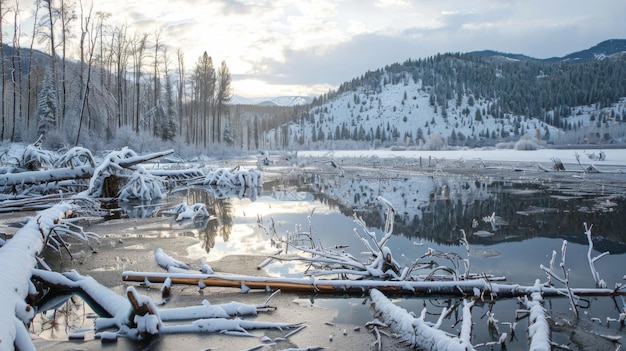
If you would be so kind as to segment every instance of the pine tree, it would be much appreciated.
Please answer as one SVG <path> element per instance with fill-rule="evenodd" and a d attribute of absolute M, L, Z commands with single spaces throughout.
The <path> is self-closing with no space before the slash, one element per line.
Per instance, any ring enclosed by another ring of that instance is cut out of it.
<path fill-rule="evenodd" d="M 41 90 L 39 91 L 37 103 L 37 108 L 38 134 L 45 136 L 48 132 L 56 127 L 57 121 L 56 113 L 58 100 L 57 99 L 57 93 L 55 84 L 54 84 L 50 70 L 46 69 L 44 80 L 43 79 Z"/>
<path fill-rule="evenodd" d="M 232 126 L 229 121 L 227 122 L 224 129 L 223 136 L 223 140 L 229 145 L 233 145 L 235 140 L 234 132 Z"/>
<path fill-rule="evenodd" d="M 163 125 L 161 127 L 161 139 L 165 141 L 172 140 L 176 137 L 178 127 L 177 124 L 177 120 L 174 97 L 173 92 L 173 87 L 171 81 L 170 75 L 166 75 L 165 95 L 166 103 Z"/>

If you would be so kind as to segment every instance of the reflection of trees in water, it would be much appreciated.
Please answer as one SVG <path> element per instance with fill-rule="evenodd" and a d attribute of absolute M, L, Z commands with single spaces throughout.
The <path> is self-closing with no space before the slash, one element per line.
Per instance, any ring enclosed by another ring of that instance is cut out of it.
<path fill-rule="evenodd" d="M 595 198 L 559 198 L 551 191 L 547 191 L 542 185 L 528 184 L 495 183 L 489 188 L 493 195 L 486 199 L 463 202 L 459 199 L 434 199 L 423 210 L 423 217 L 404 218 L 400 215 L 396 216 L 396 231 L 410 237 L 423 238 L 442 244 L 458 245 L 459 234 L 460 229 L 465 229 L 468 234 L 480 229 L 495 233 L 493 236 L 485 237 L 470 236 L 470 242 L 484 244 L 522 240 L 534 237 L 566 237 L 568 241 L 586 244 L 586 238 L 583 234 L 583 222 L 594 223 L 594 233 L 618 242 L 625 240 L 620 237 L 626 225 L 624 216 L 626 203 L 622 200 L 614 200 L 615 205 L 607 209 L 602 206 L 604 200 Z M 494 212 L 510 224 L 499 227 L 494 231 L 490 224 L 483 222 L 482 217 L 490 216 Z M 472 228 L 473 219 L 478 220 L 479 228 Z M 613 246 L 613 252 L 617 247 Z"/>
<path fill-rule="evenodd" d="M 198 189 L 190 190 L 187 196 L 188 203 L 202 203 L 206 205 L 206 208 L 211 217 L 195 221 L 193 221 L 199 233 L 199 237 L 202 243 L 202 247 L 208 252 L 214 247 L 215 243 L 216 237 L 220 236 L 224 242 L 227 242 L 232 232 L 234 208 L 231 200 L 227 198 L 215 198 L 212 193 Z"/>
<path fill-rule="evenodd" d="M 60 307 L 56 309 L 37 314 L 34 324 L 33 332 L 38 335 L 46 334 L 46 337 L 54 339 L 58 337 L 63 337 L 73 330 L 79 329 L 85 324 L 86 315 L 84 301 L 76 296 L 72 296 Z M 60 332 L 62 327 L 63 332 Z"/>
<path fill-rule="evenodd" d="M 116 202 L 115 201 L 115 205 L 120 208 L 125 212 L 128 217 L 133 218 L 145 218 L 153 216 L 155 211 L 161 203 L 161 200 L 139 201 L 133 201 L 127 202 L 120 200 Z"/>
<path fill-rule="evenodd" d="M 375 204 L 375 198 L 380 195 L 392 201 L 402 201 L 397 206 L 395 232 L 411 238 L 421 238 L 430 240 L 440 244 L 459 245 L 460 229 L 466 229 L 471 243 L 484 244 L 520 240 L 535 237 L 560 237 L 572 242 L 586 244 L 586 238 L 583 234 L 583 222 L 594 223 L 594 234 L 610 239 L 611 252 L 625 251 L 626 247 L 618 247 L 616 243 L 624 242 L 623 233 L 626 226 L 626 202 L 622 199 L 611 199 L 590 195 L 574 197 L 559 196 L 558 189 L 548 189 L 547 184 L 515 181 L 472 180 L 468 177 L 439 176 L 433 180 L 433 188 L 428 201 L 406 201 L 412 192 L 403 186 L 415 181 L 408 177 L 406 182 L 393 183 L 388 194 L 375 191 L 375 187 L 364 186 L 369 180 L 345 177 L 327 176 L 308 183 L 315 199 L 350 216 L 356 212 L 372 227 L 381 227 L 384 222 L 384 209 L 379 204 Z M 495 230 L 481 219 L 493 213 L 507 221 L 509 225 L 499 227 Z M 487 230 L 494 236 L 481 237 L 470 235 L 476 230 Z M 472 229 L 472 222 L 475 218 L 480 226 Z M 603 250 L 603 242 L 596 244 L 598 250 Z M 604 243 L 607 250 L 610 243 Z"/>

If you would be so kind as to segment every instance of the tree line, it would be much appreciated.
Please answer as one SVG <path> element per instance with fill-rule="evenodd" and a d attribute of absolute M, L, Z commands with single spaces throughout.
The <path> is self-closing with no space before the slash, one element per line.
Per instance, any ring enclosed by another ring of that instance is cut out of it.
<path fill-rule="evenodd" d="M 206 51 L 192 68 L 187 68 L 183 49 L 175 49 L 163 40 L 163 32 L 157 29 L 150 33 L 131 33 L 127 25 L 110 23 L 110 13 L 96 12 L 79 0 L 37 0 L 31 14 L 34 20 L 26 46 L 20 41 L 25 38 L 19 19 L 23 12 L 18 1 L 13 4 L 0 0 L 0 33 L 8 29 L 2 27 L 9 15 L 14 17 L 12 43 L 5 42 L 0 34 L 0 90 L 3 97 L 0 101 L 0 141 L 33 141 L 43 134 L 51 147 L 83 144 L 91 147 L 96 140 L 103 143 L 121 134 L 158 138 L 164 141 L 180 141 L 201 149 L 213 143 L 235 143 L 236 132 L 229 118 L 228 103 L 232 95 L 230 70 L 225 60 L 217 65 Z M 35 45 L 45 45 L 47 52 L 35 50 Z"/>

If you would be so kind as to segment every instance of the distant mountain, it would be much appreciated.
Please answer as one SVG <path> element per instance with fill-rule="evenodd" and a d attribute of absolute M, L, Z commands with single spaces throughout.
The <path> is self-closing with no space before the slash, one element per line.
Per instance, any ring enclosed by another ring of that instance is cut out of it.
<path fill-rule="evenodd" d="M 555 62 L 562 62 L 569 61 L 584 62 L 596 60 L 600 60 L 613 57 L 617 55 L 621 55 L 626 54 L 626 39 L 611 39 L 602 42 L 588 49 L 572 53 L 562 57 L 553 57 L 545 59 L 540 59 L 521 54 L 504 53 L 492 50 L 486 50 L 470 52 L 467 54 L 489 60 L 495 60 L 502 59 L 520 61 L 532 61 Z"/>
<path fill-rule="evenodd" d="M 602 42 L 588 49 L 572 53 L 561 58 L 557 61 L 581 61 L 600 60 L 612 57 L 616 55 L 623 55 L 626 51 L 626 39 L 610 39 Z"/>
<path fill-rule="evenodd" d="M 232 105 L 249 105 L 272 106 L 289 106 L 304 105 L 310 103 L 313 99 L 312 97 L 302 96 L 290 96 L 268 97 L 257 97 L 251 98 L 245 97 L 238 95 L 233 95 L 229 104 Z"/>

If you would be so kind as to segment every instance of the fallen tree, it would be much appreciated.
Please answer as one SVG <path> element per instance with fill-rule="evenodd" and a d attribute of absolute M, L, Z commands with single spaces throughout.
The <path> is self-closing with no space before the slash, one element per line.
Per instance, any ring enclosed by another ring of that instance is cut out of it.
<path fill-rule="evenodd" d="M 508 298 L 528 295 L 536 290 L 534 286 L 524 286 L 516 284 L 499 284 L 483 279 L 474 279 L 455 281 L 409 281 L 387 280 L 361 280 L 302 278 L 289 278 L 217 274 L 180 273 L 158 272 L 144 272 L 126 271 L 122 273 L 122 281 L 136 282 L 163 283 L 168 279 L 174 284 L 240 288 L 244 287 L 259 290 L 276 290 L 325 294 L 352 294 L 361 295 L 374 288 L 389 294 L 423 296 L 457 296 L 461 297 L 474 296 L 478 290 L 480 294 L 496 298 Z M 626 289 L 620 287 L 615 289 L 589 288 L 570 288 L 571 292 L 578 296 L 626 296 Z M 568 292 L 568 288 L 558 288 L 546 286 L 542 286 L 540 291 L 543 296 L 562 296 Z"/>
<path fill-rule="evenodd" d="M 63 235 L 76 235 L 84 239 L 89 239 L 86 234 L 63 224 L 62 220 L 70 215 L 74 206 L 68 203 L 62 203 L 41 212 L 36 216 L 30 219 L 25 226 L 18 231 L 15 236 L 0 249 L 0 283 L 0 295 L 2 299 L 0 306 L 0 334 L 0 350 L 11 350 L 15 347 L 21 350 L 34 350 L 26 325 L 34 317 L 34 309 L 26 301 L 28 295 L 36 293 L 31 280 L 31 270 L 37 263 L 36 258 L 47 245 L 63 245 Z"/>
<path fill-rule="evenodd" d="M 86 191 L 81 197 L 85 196 L 129 199 L 130 198 L 144 199 L 161 197 L 161 181 L 176 182 L 198 176 L 201 172 L 197 170 L 191 171 L 187 170 L 173 171 L 158 170 L 155 175 L 146 171 L 140 164 L 171 154 L 172 150 L 143 155 L 139 155 L 127 148 L 109 153 L 97 167 L 88 149 L 76 147 L 59 156 L 50 151 L 40 149 L 38 145 L 28 145 L 21 158 L 11 163 L 12 166 L 0 166 L 0 193 L 4 193 L 0 207 L 0 212 L 6 212 L 22 210 L 43 210 L 81 191 Z"/>

